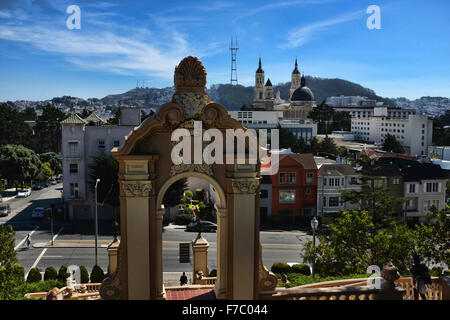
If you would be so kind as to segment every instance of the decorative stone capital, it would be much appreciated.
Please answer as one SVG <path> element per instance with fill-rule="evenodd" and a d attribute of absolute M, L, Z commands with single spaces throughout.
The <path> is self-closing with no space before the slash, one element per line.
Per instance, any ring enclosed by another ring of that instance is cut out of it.
<path fill-rule="evenodd" d="M 239 194 L 251 194 L 255 193 L 258 188 L 260 184 L 259 181 L 251 180 L 236 180 L 232 182 L 232 184 L 233 192 Z"/>
<path fill-rule="evenodd" d="M 179 165 L 173 165 L 170 170 L 169 175 L 171 177 L 184 172 L 196 172 L 205 174 L 209 176 L 213 176 L 213 173 L 212 166 L 205 164 L 181 164 Z"/>
<path fill-rule="evenodd" d="M 148 197 L 150 192 L 152 189 L 152 185 L 151 181 L 122 181 L 122 186 L 126 197 Z"/>

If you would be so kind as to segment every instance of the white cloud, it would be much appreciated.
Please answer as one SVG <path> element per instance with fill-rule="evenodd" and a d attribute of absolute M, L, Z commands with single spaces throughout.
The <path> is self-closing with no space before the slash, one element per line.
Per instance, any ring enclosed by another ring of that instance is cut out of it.
<path fill-rule="evenodd" d="M 366 12 L 363 10 L 359 10 L 354 12 L 330 19 L 313 23 L 311 24 L 299 27 L 292 30 L 288 33 L 287 42 L 279 45 L 279 47 L 284 49 L 289 48 L 299 47 L 303 45 L 313 39 L 318 33 L 322 32 L 328 28 L 332 26 L 354 20 L 361 16 Z"/>

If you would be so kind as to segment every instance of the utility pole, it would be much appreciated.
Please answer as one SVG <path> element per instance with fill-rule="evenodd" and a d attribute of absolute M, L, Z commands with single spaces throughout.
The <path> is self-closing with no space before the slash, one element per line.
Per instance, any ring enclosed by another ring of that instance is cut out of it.
<path fill-rule="evenodd" d="M 98 225 L 98 221 L 97 204 L 97 186 L 100 181 L 101 180 L 97 178 L 95 186 L 95 264 L 98 265 Z"/>

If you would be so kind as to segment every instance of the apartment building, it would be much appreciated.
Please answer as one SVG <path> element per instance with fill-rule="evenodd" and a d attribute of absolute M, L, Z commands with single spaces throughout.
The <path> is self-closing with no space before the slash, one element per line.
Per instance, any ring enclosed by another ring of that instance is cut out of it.
<path fill-rule="evenodd" d="M 359 179 L 361 175 L 349 164 L 323 164 L 319 169 L 318 173 L 317 208 L 318 214 L 320 216 L 339 213 L 340 211 L 358 209 L 360 204 L 352 204 L 349 202 L 342 201 L 340 190 L 353 191 L 361 191 L 360 181 Z"/>
<path fill-rule="evenodd" d="M 407 166 L 400 169 L 403 175 L 404 187 L 403 197 L 405 198 L 404 208 L 404 215 L 407 220 L 414 222 L 422 222 L 427 220 L 426 217 L 430 210 L 431 206 L 435 206 L 439 210 L 445 208 L 447 173 L 439 165 L 430 163 L 421 163 L 414 166 Z"/>
<path fill-rule="evenodd" d="M 432 120 L 425 115 L 410 114 L 407 119 L 397 119 L 388 116 L 387 108 L 376 108 L 374 116 L 366 119 L 352 118 L 351 125 L 351 131 L 355 136 L 355 140 L 382 145 L 387 134 L 393 135 L 407 151 L 407 153 L 414 156 L 427 154 L 428 148 L 432 143 L 432 131 L 433 125 Z"/>
<path fill-rule="evenodd" d="M 123 145 L 126 137 L 135 127 L 140 125 L 141 118 L 141 112 L 140 108 L 134 107 L 121 107 L 121 119 L 119 125 L 110 125 L 94 113 L 83 119 L 74 112 L 61 122 L 62 130 L 62 158 L 63 174 L 64 178 L 63 183 L 63 197 L 68 209 L 68 216 L 70 220 L 85 220 L 94 218 L 94 192 L 91 188 L 89 182 L 89 169 L 88 167 L 91 162 L 91 156 L 97 154 L 102 150 L 109 153 L 113 147 L 119 147 Z M 98 211 L 99 219 L 111 219 L 112 210 L 106 207 L 99 206 Z"/>

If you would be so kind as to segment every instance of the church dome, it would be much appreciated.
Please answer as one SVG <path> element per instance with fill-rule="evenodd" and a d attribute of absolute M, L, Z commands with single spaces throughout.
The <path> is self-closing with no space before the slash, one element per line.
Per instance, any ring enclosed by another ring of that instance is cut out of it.
<path fill-rule="evenodd" d="M 294 101 L 314 101 L 314 96 L 312 92 L 308 87 L 305 86 L 297 88 L 294 92 L 293 92 L 291 100 Z"/>

